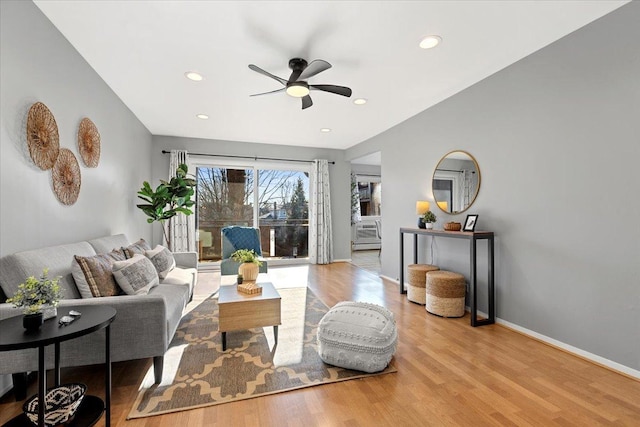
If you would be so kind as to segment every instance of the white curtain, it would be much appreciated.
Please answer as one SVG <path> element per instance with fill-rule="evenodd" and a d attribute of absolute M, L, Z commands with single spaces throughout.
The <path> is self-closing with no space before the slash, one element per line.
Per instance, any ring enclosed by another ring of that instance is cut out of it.
<path fill-rule="evenodd" d="M 169 248 L 172 252 L 195 252 L 197 247 L 195 224 L 195 212 L 189 216 L 179 213 L 167 222 L 167 232 L 170 241 Z M 189 175 L 193 175 L 194 171 L 190 163 L 187 151 L 179 150 L 171 150 L 169 173 L 169 179 L 175 176 L 175 172 L 179 165 L 183 163 L 187 165 Z"/>
<path fill-rule="evenodd" d="M 358 185 L 357 176 L 351 172 L 351 224 L 353 225 L 361 221 L 361 216 L 360 201 Z"/>
<path fill-rule="evenodd" d="M 333 260 L 333 251 L 330 196 L 329 173 L 328 160 L 314 160 L 310 183 L 311 187 L 311 200 L 312 202 L 310 216 L 310 233 L 309 254 L 310 262 L 314 264 L 330 264 Z"/>

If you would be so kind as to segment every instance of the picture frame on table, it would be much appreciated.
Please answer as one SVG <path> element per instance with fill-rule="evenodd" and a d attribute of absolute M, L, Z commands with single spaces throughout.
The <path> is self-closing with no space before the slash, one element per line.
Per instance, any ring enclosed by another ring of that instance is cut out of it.
<path fill-rule="evenodd" d="M 463 231 L 468 232 L 473 232 L 477 223 L 478 215 L 476 214 L 470 214 L 472 215 L 467 215 L 465 222 L 464 221 Z"/>

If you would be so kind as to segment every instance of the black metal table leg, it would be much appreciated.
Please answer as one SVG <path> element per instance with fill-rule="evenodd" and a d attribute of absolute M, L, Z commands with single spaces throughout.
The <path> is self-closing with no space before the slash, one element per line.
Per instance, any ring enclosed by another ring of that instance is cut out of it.
<path fill-rule="evenodd" d="M 112 372 L 110 350 L 110 325 L 108 325 L 105 330 L 105 397 L 105 423 L 106 427 L 110 427 L 111 415 L 111 394 Z"/>
<path fill-rule="evenodd" d="M 55 352 L 54 376 L 54 384 L 56 387 L 60 385 L 60 343 L 56 342 L 54 346 Z"/>
<path fill-rule="evenodd" d="M 226 332 L 222 332 L 222 350 L 225 351 L 226 351 Z"/>
<path fill-rule="evenodd" d="M 476 244 L 477 242 L 475 238 L 472 238 L 470 242 L 470 294 L 471 314 L 471 326 L 477 326 L 477 274 L 476 251 Z"/>
<path fill-rule="evenodd" d="M 45 400 L 46 384 L 46 377 L 45 354 L 45 346 L 40 344 L 38 352 L 38 364 L 39 368 L 38 375 L 38 427 L 45 427 L 45 411 L 46 405 L 44 404 Z"/>
<path fill-rule="evenodd" d="M 401 230 L 399 236 L 400 236 L 399 249 L 400 250 L 399 257 L 400 262 L 399 269 L 399 281 L 400 293 L 403 294 L 405 293 L 404 286 L 404 234 Z"/>

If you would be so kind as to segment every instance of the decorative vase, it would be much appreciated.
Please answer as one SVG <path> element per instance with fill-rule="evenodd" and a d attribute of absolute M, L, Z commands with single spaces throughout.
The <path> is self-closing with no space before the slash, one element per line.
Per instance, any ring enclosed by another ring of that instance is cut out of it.
<path fill-rule="evenodd" d="M 42 305 L 43 320 L 48 320 L 57 316 L 57 308 L 56 306 L 48 305 L 44 305 L 43 307 Z"/>
<path fill-rule="evenodd" d="M 23 314 L 23 327 L 29 332 L 37 331 L 43 323 L 43 312 L 31 314 Z"/>
<path fill-rule="evenodd" d="M 426 227 L 425 223 L 422 217 L 419 217 L 418 220 L 418 228 L 423 229 L 427 228 Z"/>
<path fill-rule="evenodd" d="M 238 271 L 243 277 L 243 281 L 255 281 L 257 278 L 259 272 L 259 268 L 258 264 L 251 262 L 246 262 L 248 263 L 243 263 L 239 266 Z"/>
<path fill-rule="evenodd" d="M 428 229 L 433 229 L 433 223 L 429 222 L 430 223 L 425 223 L 425 228 Z"/>

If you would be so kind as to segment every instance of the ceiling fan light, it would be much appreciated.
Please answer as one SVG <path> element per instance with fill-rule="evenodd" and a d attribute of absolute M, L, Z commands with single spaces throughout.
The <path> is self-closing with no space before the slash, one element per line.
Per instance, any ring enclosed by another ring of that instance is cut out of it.
<path fill-rule="evenodd" d="M 203 76 L 199 73 L 194 71 L 189 71 L 184 74 L 186 78 L 187 78 L 193 81 L 201 81 L 203 80 Z"/>
<path fill-rule="evenodd" d="M 424 49 L 430 49 L 435 47 L 441 43 L 442 39 L 440 36 L 434 35 L 430 35 L 425 37 L 424 37 L 419 44 L 420 47 Z"/>
<path fill-rule="evenodd" d="M 301 98 L 308 95 L 309 93 L 309 89 L 306 85 L 298 83 L 294 83 L 289 85 L 286 90 L 286 93 L 292 97 Z"/>

